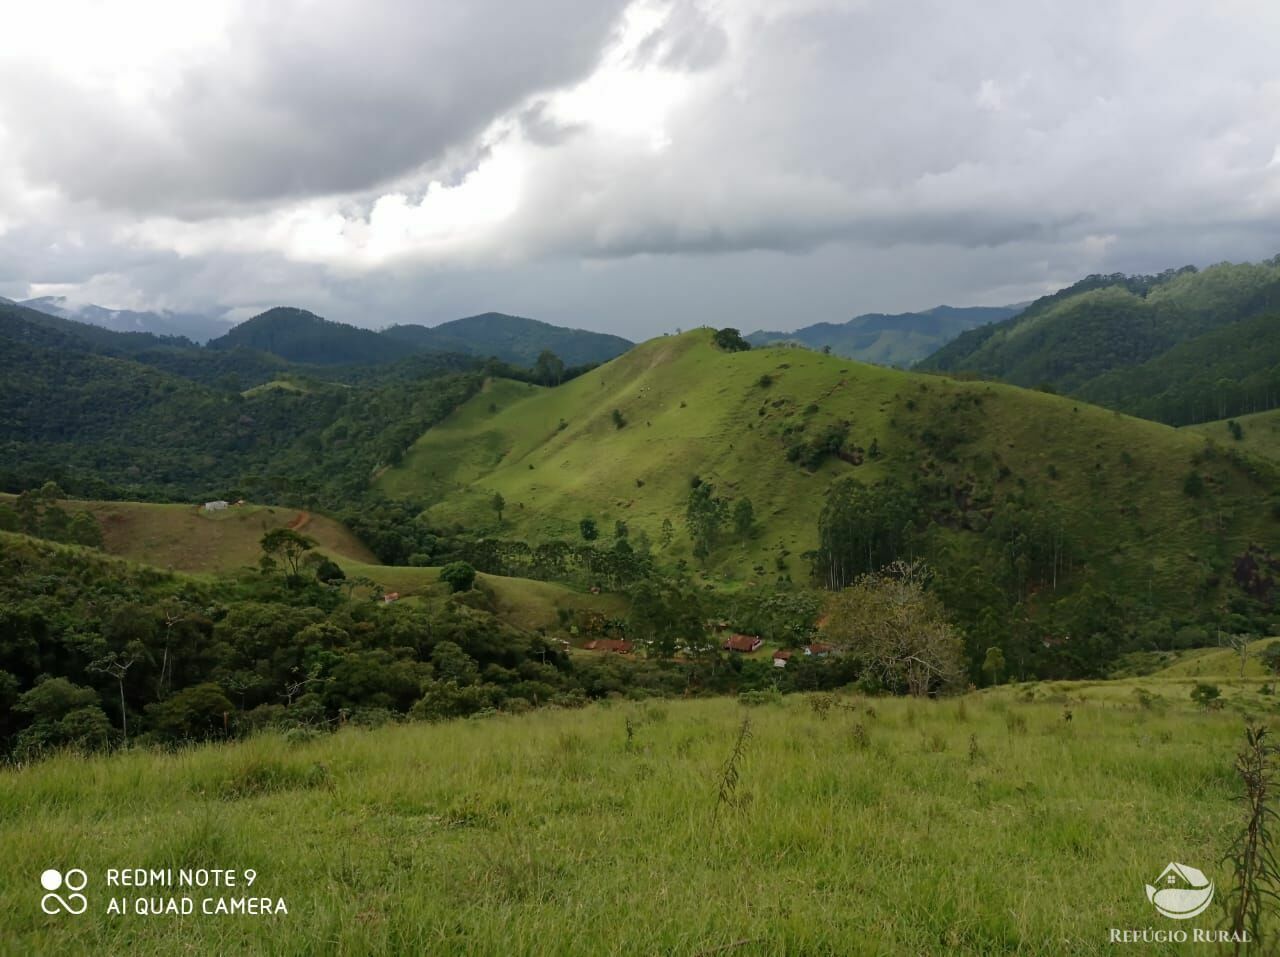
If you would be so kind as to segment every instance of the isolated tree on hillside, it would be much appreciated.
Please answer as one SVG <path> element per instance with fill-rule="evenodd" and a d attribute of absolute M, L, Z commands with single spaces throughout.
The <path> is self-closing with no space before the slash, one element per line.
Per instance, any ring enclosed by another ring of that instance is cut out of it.
<path fill-rule="evenodd" d="M 659 539 L 659 543 L 664 549 L 670 546 L 674 537 L 674 526 L 669 517 L 664 517 L 660 528 Z"/>
<path fill-rule="evenodd" d="M 736 502 L 733 509 L 733 520 L 735 532 L 743 539 L 749 536 L 753 528 L 755 519 L 753 506 L 749 498 L 744 497 Z"/>
<path fill-rule="evenodd" d="M 317 544 L 311 539 L 290 528 L 276 528 L 264 534 L 260 543 L 264 556 L 283 561 L 288 569 L 290 578 L 297 578 L 301 561 L 304 555 Z"/>
<path fill-rule="evenodd" d="M 543 350 L 538 356 L 533 370 L 536 378 L 544 385 L 557 386 L 561 383 L 565 370 L 565 363 L 555 353 L 549 350 Z"/>
<path fill-rule="evenodd" d="M 497 515 L 499 525 L 501 525 L 503 513 L 506 503 L 504 498 L 501 493 L 495 492 L 491 500 L 491 506 Z"/>
<path fill-rule="evenodd" d="M 715 496 L 711 484 L 701 481 L 691 488 L 687 502 L 685 520 L 695 547 L 695 552 L 706 554 L 713 548 L 728 511 L 727 502 L 723 499 Z"/>
<path fill-rule="evenodd" d="M 982 671 L 987 677 L 990 684 L 995 685 L 1001 683 L 1006 667 L 1006 661 L 1002 650 L 998 647 L 992 646 L 987 649 L 982 667 Z"/>
<path fill-rule="evenodd" d="M 713 342 L 719 348 L 728 352 L 749 351 L 752 346 L 741 335 L 738 329 L 729 327 L 717 330 L 713 335 Z"/>
<path fill-rule="evenodd" d="M 448 584 L 454 593 L 468 591 L 473 587 L 477 574 L 475 568 L 466 562 L 458 561 L 445 565 L 440 574 L 440 580 Z"/>
<path fill-rule="evenodd" d="M 839 650 L 858 657 L 886 688 L 902 688 L 916 697 L 960 687 L 964 680 L 963 642 L 947 619 L 939 599 L 924 589 L 928 571 L 922 562 L 897 562 L 876 573 L 865 574 L 831 598 L 824 632 Z"/>
<path fill-rule="evenodd" d="M 579 524 L 581 537 L 586 541 L 592 541 L 598 538 L 599 532 L 595 520 L 589 517 L 584 517 Z"/>

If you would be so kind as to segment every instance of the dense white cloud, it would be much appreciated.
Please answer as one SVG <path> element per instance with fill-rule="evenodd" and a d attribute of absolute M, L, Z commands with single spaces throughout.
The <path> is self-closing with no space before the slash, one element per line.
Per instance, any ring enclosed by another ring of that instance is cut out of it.
<path fill-rule="evenodd" d="M 167 5 L 32 4 L 31 22 L 0 41 L 0 294 L 23 294 L 26 282 L 108 292 L 123 305 L 254 307 L 284 300 L 371 325 L 499 308 L 641 336 L 695 320 L 782 326 L 882 309 L 1023 299 L 1096 270 L 1134 270 L 1273 254 L 1280 245 L 1280 136 L 1270 121 L 1280 107 L 1280 67 L 1270 50 L 1280 10 L 1264 3 L 1118 2 L 1083 4 L 999 0 L 976 7 L 943 2 L 720 0 L 637 0 L 624 7 L 591 0 L 544 0 L 539 4 L 292 1 L 286 4 L 206 4 L 194 25 Z"/>

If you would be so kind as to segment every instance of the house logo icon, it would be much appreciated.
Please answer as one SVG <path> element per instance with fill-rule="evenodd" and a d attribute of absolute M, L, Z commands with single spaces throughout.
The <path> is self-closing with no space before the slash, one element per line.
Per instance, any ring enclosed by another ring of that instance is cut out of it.
<path fill-rule="evenodd" d="M 1214 885 L 1201 870 L 1182 864 L 1170 862 L 1153 885 L 1146 885 L 1146 893 L 1149 900 L 1160 914 L 1169 918 L 1181 920 L 1196 917 L 1207 909 L 1214 897 Z"/>

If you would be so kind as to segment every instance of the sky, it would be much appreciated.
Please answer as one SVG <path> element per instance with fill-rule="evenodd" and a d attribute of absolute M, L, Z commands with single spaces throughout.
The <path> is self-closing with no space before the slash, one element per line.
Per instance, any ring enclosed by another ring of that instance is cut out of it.
<path fill-rule="evenodd" d="M 641 339 L 698 323 L 787 330 L 866 312 L 1027 301 L 1095 272 L 1153 272 L 1178 265 L 1261 259 L 1280 253 L 1279 5 L 1261 2 L 987 0 L 981 5 L 912 0 L 287 0 L 177 4 L 167 0 L 45 0 L 11 7 L 0 40 L 0 295 L 17 299 L 53 294 L 115 308 L 183 310 L 242 319 L 281 303 L 373 329 L 398 322 L 435 323 L 492 309 Z"/>

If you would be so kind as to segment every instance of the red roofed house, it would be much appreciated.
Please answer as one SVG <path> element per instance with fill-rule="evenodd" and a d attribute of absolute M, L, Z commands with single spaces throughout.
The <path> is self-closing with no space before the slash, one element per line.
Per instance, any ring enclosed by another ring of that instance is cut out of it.
<path fill-rule="evenodd" d="M 761 637 L 734 633 L 722 644 L 725 650 L 747 653 L 756 651 L 763 645 Z"/>
<path fill-rule="evenodd" d="M 622 654 L 630 654 L 633 649 L 633 643 L 629 641 L 616 639 L 594 639 L 582 645 L 585 650 L 611 652 Z"/>
<path fill-rule="evenodd" d="M 400 597 L 398 592 L 388 592 L 383 595 L 382 599 L 384 604 L 389 604 L 398 601 Z"/>
<path fill-rule="evenodd" d="M 804 650 L 805 655 L 820 657 L 829 655 L 834 649 L 833 645 L 822 643 L 814 643 L 806 646 Z"/>
<path fill-rule="evenodd" d="M 773 654 L 773 664 L 775 667 L 782 668 L 786 667 L 789 660 L 793 656 L 794 652 L 788 649 L 778 649 Z"/>

